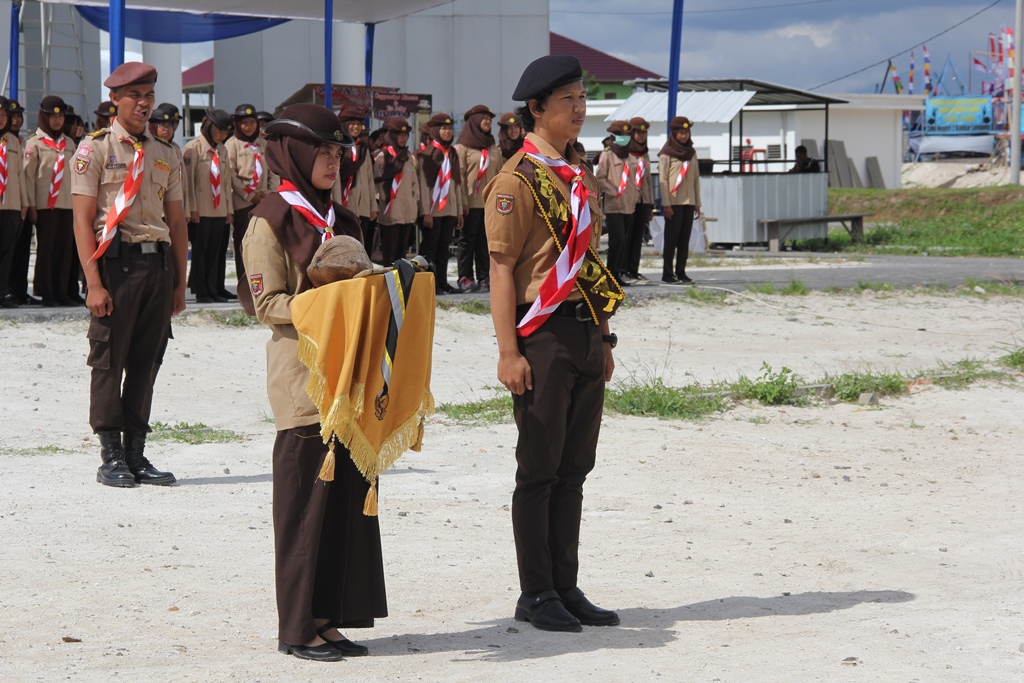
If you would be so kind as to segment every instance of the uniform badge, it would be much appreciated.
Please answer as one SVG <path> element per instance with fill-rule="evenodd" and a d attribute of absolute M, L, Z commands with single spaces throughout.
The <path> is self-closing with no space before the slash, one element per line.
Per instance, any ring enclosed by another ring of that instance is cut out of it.
<path fill-rule="evenodd" d="M 512 210 L 515 196 L 507 194 L 498 194 L 496 200 L 496 209 L 499 214 L 504 215 L 510 214 Z"/>
<path fill-rule="evenodd" d="M 158 189 L 158 198 L 161 202 L 162 201 L 164 197 L 166 190 L 162 187 Z"/>
<path fill-rule="evenodd" d="M 75 171 L 80 174 L 83 174 L 87 169 L 89 165 L 89 160 L 79 157 L 75 161 Z"/>
<path fill-rule="evenodd" d="M 79 147 L 77 151 L 77 156 L 85 160 L 91 153 L 93 149 L 90 145 L 82 143 Z"/>
<path fill-rule="evenodd" d="M 263 293 L 263 278 L 262 274 L 250 274 L 249 277 L 251 290 L 254 297 L 257 297 Z"/>
<path fill-rule="evenodd" d="M 184 164 L 189 165 L 191 164 L 192 156 L 192 150 L 186 150 L 183 155 L 183 160 Z"/>
<path fill-rule="evenodd" d="M 170 171 L 170 166 L 167 161 L 161 159 L 157 159 L 154 166 L 158 169 L 166 171 Z"/>

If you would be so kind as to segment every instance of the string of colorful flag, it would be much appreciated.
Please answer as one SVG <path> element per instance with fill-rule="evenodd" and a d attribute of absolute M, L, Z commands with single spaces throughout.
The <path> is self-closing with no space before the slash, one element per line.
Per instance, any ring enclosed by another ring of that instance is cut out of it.
<path fill-rule="evenodd" d="M 971 65 L 974 70 L 983 73 L 987 78 L 982 83 L 982 94 L 1003 95 L 1007 79 L 1013 78 L 1016 61 L 1016 54 L 1013 28 L 1003 27 L 998 34 L 989 32 L 987 52 L 971 53 Z M 902 82 L 897 67 L 890 62 L 887 76 L 891 79 L 897 94 L 915 94 L 915 80 L 916 54 L 911 50 L 907 86 Z M 938 85 L 932 81 L 931 62 L 927 47 L 925 44 L 922 48 L 923 66 L 923 94 L 927 97 L 938 95 Z"/>

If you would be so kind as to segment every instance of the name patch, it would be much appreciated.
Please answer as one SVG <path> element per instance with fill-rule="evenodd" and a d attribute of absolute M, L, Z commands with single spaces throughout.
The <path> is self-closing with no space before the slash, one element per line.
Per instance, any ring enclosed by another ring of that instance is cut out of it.
<path fill-rule="evenodd" d="M 122 169 L 127 168 L 127 163 L 109 163 L 105 165 L 105 168 L 109 170 Z"/>
<path fill-rule="evenodd" d="M 92 153 L 93 149 L 90 145 L 82 143 L 79 147 L 77 151 L 77 155 L 79 158 L 86 159 Z"/>
<path fill-rule="evenodd" d="M 167 161 L 162 159 L 158 159 L 155 163 L 155 168 L 166 171 L 170 171 L 170 166 Z"/>

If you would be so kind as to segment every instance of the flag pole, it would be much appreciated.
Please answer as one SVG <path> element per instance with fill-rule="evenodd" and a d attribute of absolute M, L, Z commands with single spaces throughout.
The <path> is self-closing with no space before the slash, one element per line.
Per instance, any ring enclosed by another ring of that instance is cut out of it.
<path fill-rule="evenodd" d="M 1011 139 L 1010 182 L 1014 185 L 1020 185 L 1021 145 L 1021 89 L 1022 79 L 1021 74 L 1022 50 L 1020 45 L 1016 45 L 1013 81 L 1013 96 L 1011 109 L 1012 117 L 1010 133 Z M 1021 36 L 1024 32 L 1024 0 L 1017 0 L 1016 5 L 1014 41 L 1019 41 Z"/>

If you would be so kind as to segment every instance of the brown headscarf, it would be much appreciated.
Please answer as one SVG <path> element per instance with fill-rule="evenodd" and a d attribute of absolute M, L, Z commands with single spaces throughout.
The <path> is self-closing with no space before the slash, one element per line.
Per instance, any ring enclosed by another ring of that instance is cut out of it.
<path fill-rule="evenodd" d="M 452 118 L 445 114 L 437 114 L 428 121 L 425 127 L 429 139 L 426 147 L 416 154 L 423 169 L 423 176 L 432 187 L 444 161 L 444 157 L 448 155 L 451 165 L 451 181 L 454 187 L 461 184 L 461 170 L 459 161 L 451 141 L 445 142 L 440 137 L 440 128 L 446 125 L 452 125 Z M 433 145 L 431 141 L 436 141 L 445 149 L 444 153 Z"/>
<path fill-rule="evenodd" d="M 60 139 L 63 134 L 63 130 L 51 127 L 51 116 L 57 114 L 66 115 L 67 106 L 61 98 L 52 95 L 43 98 L 40 105 L 40 110 L 38 116 L 37 124 L 40 129 L 55 141 Z"/>
<path fill-rule="evenodd" d="M 466 124 L 461 131 L 457 143 L 475 149 L 488 149 L 495 144 L 495 138 L 491 132 L 484 132 L 479 125 L 485 117 L 491 118 L 493 124 L 494 114 L 482 105 L 477 105 L 465 113 L 464 118 Z"/>
<path fill-rule="evenodd" d="M 524 142 L 526 133 L 521 122 L 517 119 L 513 113 L 505 113 L 499 121 L 499 134 L 498 138 L 503 157 L 506 160 L 510 159 L 514 154 L 520 150 Z M 519 138 L 513 139 L 508 136 L 508 127 L 513 126 L 518 126 L 520 130 Z"/>
<path fill-rule="evenodd" d="M 650 124 L 646 120 L 641 117 L 635 117 L 629 120 L 629 123 L 632 128 L 631 133 L 631 139 L 628 148 L 630 153 L 642 156 L 649 152 L 649 148 L 646 140 L 642 143 L 638 142 L 635 135 L 640 132 L 649 132 Z"/>
<path fill-rule="evenodd" d="M 695 155 L 695 151 L 692 140 L 692 125 L 686 117 L 677 116 L 672 119 L 668 139 L 659 152 L 659 156 L 667 156 L 675 158 L 685 162 L 691 160 Z M 689 130 L 691 134 L 690 138 L 685 144 L 678 141 L 675 136 L 676 131 L 684 129 Z"/>
<path fill-rule="evenodd" d="M 323 140 L 296 131 L 285 133 L 270 129 L 266 152 L 269 169 L 295 186 L 300 194 L 322 215 L 326 215 L 332 203 L 335 211 L 334 234 L 349 235 L 361 241 L 361 225 L 355 214 L 332 201 L 331 190 L 319 190 L 311 182 L 313 166 Z M 321 243 L 320 233 L 297 211 L 276 192 L 270 194 L 251 211 L 250 216 L 264 218 L 270 225 L 278 242 L 295 261 L 303 266 L 297 293 L 313 288 L 305 270 Z M 281 113 L 279 120 L 289 119 L 304 124 L 314 131 L 323 132 L 341 131 L 341 126 L 333 112 L 319 105 L 303 103 L 290 106 Z"/>
<path fill-rule="evenodd" d="M 606 130 L 614 135 L 631 135 L 631 127 L 627 121 L 614 121 Z M 609 144 L 608 149 L 621 159 L 626 159 L 629 154 L 629 145 L 632 141 L 632 138 L 626 146 L 619 146 L 613 141 Z"/>
<path fill-rule="evenodd" d="M 357 173 L 369 152 L 365 137 L 362 133 L 356 139 L 356 145 L 349 149 L 345 150 L 339 169 L 339 180 L 344 186 L 352 177 L 354 187 L 358 184 Z M 353 121 L 363 122 L 363 118 L 357 110 L 347 108 L 340 111 L 337 116 L 342 128 L 347 130 L 348 124 Z M 353 159 L 353 149 L 355 153 L 355 159 Z"/>
<path fill-rule="evenodd" d="M 378 148 L 384 152 L 383 170 L 381 176 L 375 178 L 375 182 L 390 182 L 397 174 L 402 172 L 410 154 L 407 146 L 398 146 L 397 139 L 400 134 L 409 134 L 410 128 L 408 122 L 400 118 L 391 118 L 386 121 L 377 143 Z M 384 148 L 390 146 L 395 152 L 394 156 Z"/>

